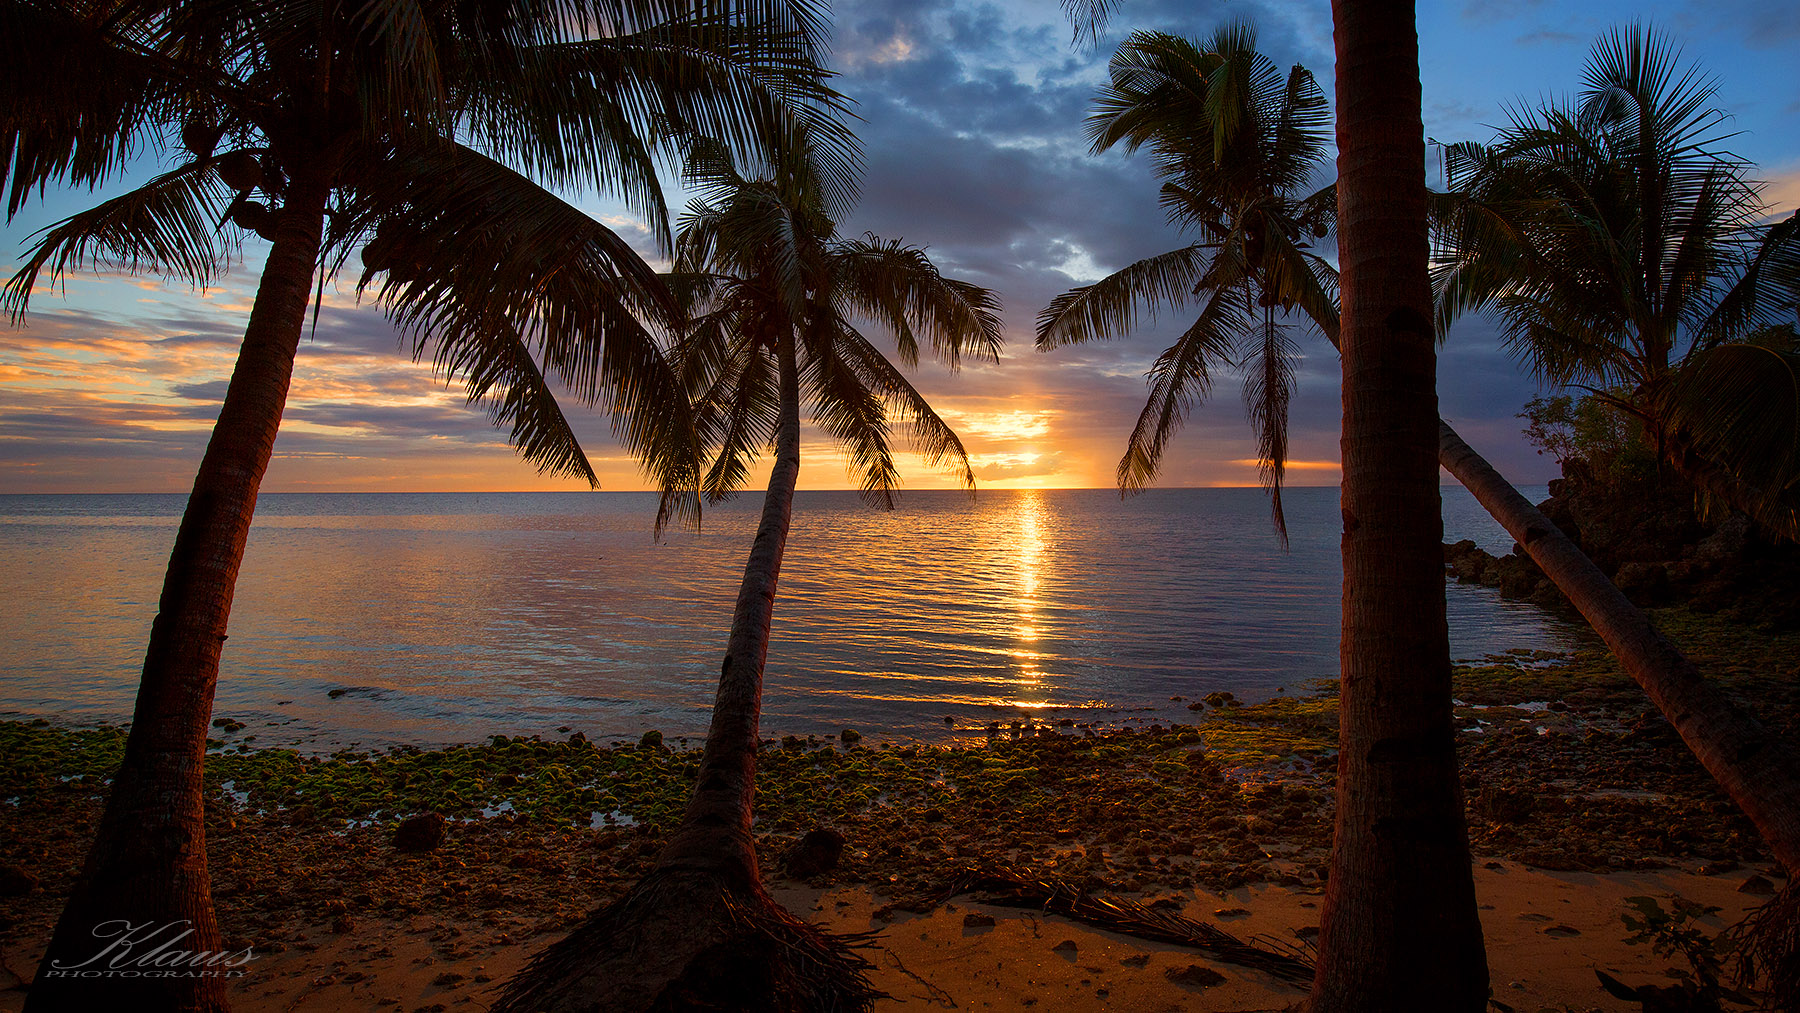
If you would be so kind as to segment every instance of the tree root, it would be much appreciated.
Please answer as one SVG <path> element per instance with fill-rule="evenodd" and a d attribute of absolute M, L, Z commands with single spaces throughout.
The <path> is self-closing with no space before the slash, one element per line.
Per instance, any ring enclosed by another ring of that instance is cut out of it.
<path fill-rule="evenodd" d="M 570 935 L 539 952 L 500 989 L 493 1013 L 684 1013 L 715 1010 L 754 1013 L 857 1013 L 885 995 L 871 986 L 866 975 L 873 965 L 856 950 L 871 945 L 866 934 L 832 935 L 810 925 L 780 907 L 757 885 L 735 886 L 704 870 L 672 868 L 654 870 L 621 898 L 595 912 Z"/>
<path fill-rule="evenodd" d="M 1752 911 L 1740 922 L 1725 931 L 1734 946 L 1734 977 L 1741 986 L 1761 985 L 1768 992 L 1772 1002 L 1770 1009 L 1789 1010 L 1800 1009 L 1800 886 L 1791 878 L 1782 891 Z"/>
<path fill-rule="evenodd" d="M 967 869 L 955 875 L 926 905 L 905 908 L 911 910 L 929 910 L 962 893 L 981 892 L 986 902 L 1007 906 L 1035 908 L 1126 935 L 1190 947 L 1220 961 L 1259 970 L 1286 982 L 1301 984 L 1312 981 L 1313 969 L 1308 949 L 1272 937 L 1257 936 L 1245 941 L 1216 927 L 1166 911 L 1156 910 L 1128 898 L 1094 895 L 1066 883 L 1021 877 L 1008 872 Z"/>

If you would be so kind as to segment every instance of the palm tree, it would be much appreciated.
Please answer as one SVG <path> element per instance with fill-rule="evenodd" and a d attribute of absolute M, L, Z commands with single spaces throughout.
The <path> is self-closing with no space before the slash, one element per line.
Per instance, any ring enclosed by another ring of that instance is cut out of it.
<path fill-rule="evenodd" d="M 1712 105 L 1717 84 L 1688 67 L 1670 41 L 1639 24 L 1603 35 L 1591 52 L 1578 102 L 1518 112 L 1492 144 L 1459 143 L 1445 149 L 1446 176 L 1453 195 L 1437 267 L 1441 325 L 1463 312 L 1492 308 L 1500 318 L 1504 341 L 1541 381 L 1586 387 L 1594 400 L 1640 422 L 1657 456 L 1700 492 L 1707 505 L 1734 507 L 1792 538 L 1800 531 L 1800 349 L 1765 339 L 1793 320 L 1800 297 L 1800 215 L 1775 225 L 1747 164 L 1723 149 L 1725 114 Z"/>
<path fill-rule="evenodd" d="M 916 364 L 921 340 L 953 368 L 966 355 L 997 361 L 1001 340 L 997 301 L 986 289 L 942 277 L 921 250 L 876 238 L 839 239 L 804 134 L 787 147 L 770 178 L 745 179 L 720 149 L 701 149 L 690 163 L 690 178 L 700 194 L 684 215 L 673 282 L 693 314 L 679 353 L 712 462 L 699 487 L 713 501 L 734 493 L 765 446 L 776 455 L 757 531 L 741 583 L 696 787 L 681 822 L 645 879 L 539 955 L 508 984 L 496 1009 L 511 1012 L 720 1008 L 780 1011 L 862 1009 L 874 998 L 860 956 L 775 905 L 761 885 L 751 830 L 759 715 L 770 626 L 800 460 L 802 388 L 810 398 L 814 424 L 845 445 L 866 499 L 891 508 L 897 476 L 889 445 L 890 421 L 906 422 L 928 461 L 949 466 L 972 490 L 973 478 L 961 441 L 857 327 L 859 319 L 891 329 L 903 363 Z"/>
<path fill-rule="evenodd" d="M 1197 302 L 1200 310 L 1183 334 L 1160 356 L 1150 372 L 1151 392 L 1117 471 L 1121 491 L 1141 490 L 1155 479 L 1167 441 L 1194 403 L 1208 393 L 1214 368 L 1242 365 L 1245 373 L 1244 397 L 1258 442 L 1263 486 L 1269 491 L 1276 530 L 1286 539 L 1280 493 L 1286 457 L 1287 410 L 1294 386 L 1291 319 L 1296 311 L 1336 340 L 1335 271 L 1303 240 L 1326 235 L 1336 212 L 1332 189 L 1306 191 L 1327 158 L 1328 106 L 1310 71 L 1295 65 L 1285 77 L 1255 47 L 1255 31 L 1248 24 L 1232 24 L 1201 43 L 1162 33 L 1135 32 L 1117 51 L 1087 127 L 1095 154 L 1123 143 L 1128 152 L 1149 145 L 1162 183 L 1161 200 L 1171 222 L 1197 237 L 1188 246 L 1139 261 L 1100 281 L 1060 295 L 1038 316 L 1039 349 L 1111 336 L 1135 328 L 1140 303 L 1151 314 Z"/>
<path fill-rule="evenodd" d="M 533 353 L 582 400 L 611 408 L 618 434 L 660 481 L 678 485 L 697 476 L 697 440 L 682 387 L 645 322 L 676 317 L 668 291 L 624 242 L 526 177 L 612 191 L 668 232 L 655 172 L 656 154 L 699 132 L 746 147 L 788 118 L 834 115 L 835 101 L 813 59 L 818 15 L 810 0 L 678 4 L 627 2 L 491 5 L 379 2 L 346 6 L 240 0 L 93 5 L 62 0 L 5 0 L 0 14 L 0 181 L 11 215 L 47 184 L 95 185 L 136 169 L 142 152 L 179 156 L 175 168 L 48 229 L 6 290 L 8 308 L 20 315 L 41 273 L 110 263 L 207 284 L 227 266 L 234 244 L 224 223 L 262 235 L 271 245 L 232 379 L 177 536 L 146 657 L 130 738 L 95 840 L 28 1000 L 32 1009 L 225 1009 L 222 977 L 63 977 L 52 972 L 92 957 L 103 922 L 187 926 L 182 949 L 219 951 L 204 850 L 201 764 L 232 592 L 259 486 L 275 439 L 311 294 L 367 239 L 366 276 L 419 353 L 464 376 L 471 399 L 483 399 L 533 464 L 593 480 Z M 825 124 L 827 173 L 843 179 L 844 136 Z"/>
<path fill-rule="evenodd" d="M 1061 296 L 1039 318 L 1039 347 L 1111 334 L 1133 325 L 1136 300 L 1155 308 L 1200 301 L 1200 316 L 1152 370 L 1152 393 L 1119 471 L 1122 488 L 1146 480 L 1212 362 L 1230 362 L 1243 334 L 1258 333 L 1248 380 L 1266 487 L 1278 491 L 1290 376 L 1274 310 L 1299 310 L 1342 348 L 1344 367 L 1344 612 L 1337 824 L 1311 1008 L 1318 1011 L 1414 1009 L 1479 1010 L 1486 1006 L 1487 970 L 1476 911 L 1453 736 L 1436 471 L 1435 347 L 1426 259 L 1426 211 L 1417 45 L 1411 3 L 1334 4 L 1339 70 L 1339 184 L 1302 199 L 1298 193 L 1323 155 L 1324 100 L 1298 67 L 1283 86 L 1243 28 L 1216 33 L 1209 53 L 1164 36 L 1134 35 L 1112 62 L 1112 82 L 1089 126 L 1098 150 L 1121 138 L 1153 145 L 1172 218 L 1201 230 L 1201 243 L 1127 268 L 1100 283 Z M 1299 241 L 1339 225 L 1341 279 Z M 1094 25 L 1110 3 L 1066 3 Z M 1343 295 L 1343 325 L 1329 295 L 1335 281 Z"/>
<path fill-rule="evenodd" d="M 1545 519 L 1446 424 L 1439 422 L 1438 460 L 1506 528 L 1598 632 L 1724 790 L 1756 824 L 1770 848 L 1792 869 L 1800 857 L 1800 768 L 1788 746 L 1696 672 L 1695 668 L 1556 526 Z M 1176 262 L 1187 250 L 1139 263 L 1087 289 L 1063 297 L 1040 317 L 1040 343 L 1048 345 L 1071 333 L 1084 338 L 1104 338 L 1131 329 L 1133 300 L 1179 305 L 1183 299 L 1210 296 L 1206 288 L 1184 291 L 1154 271 L 1160 261 Z M 1194 126 L 1195 112 L 1161 100 L 1147 101 L 1135 129 L 1162 139 L 1159 158 L 1205 160 L 1212 156 L 1208 133 Z M 1321 264 L 1317 284 L 1290 290 L 1286 297 L 1307 314 L 1316 328 L 1336 342 L 1339 329 L 1337 306 L 1327 298 L 1334 277 Z M 1143 415 L 1159 422 L 1147 461 L 1154 467 L 1170 418 L 1158 410 L 1159 402 L 1180 405 L 1179 399 L 1165 395 L 1161 378 Z M 1303 231 L 1298 220 L 1314 211 L 1318 196 L 1297 204 L 1288 221 L 1269 231 L 1290 234 Z M 1752 357 L 1770 352 L 1765 330 L 1751 337 L 1760 344 L 1719 347 L 1713 356 L 1737 347 Z M 1764 278 L 1780 277 L 1774 240 L 1764 244 Z M 1159 373 L 1182 360 L 1179 343 L 1158 362 Z M 1277 302 L 1255 278 L 1250 279 L 1258 305 Z M 1178 188 L 1164 187 L 1166 202 L 1196 200 Z M 1433 200 L 1441 218 L 1454 201 L 1441 195 Z M 1198 76 L 1190 69 L 1165 75 L 1170 82 Z M 1138 453 L 1139 435 L 1135 433 L 1128 463 Z M 1746 410 L 1745 418 L 1782 418 Z M 1269 145 L 1265 157 L 1280 157 L 1282 150 Z M 1168 110 L 1160 124 L 1148 114 Z M 1127 470 L 1121 467 L 1121 484 L 1126 486 Z M 1778 387 L 1771 400 L 1790 389 Z"/>

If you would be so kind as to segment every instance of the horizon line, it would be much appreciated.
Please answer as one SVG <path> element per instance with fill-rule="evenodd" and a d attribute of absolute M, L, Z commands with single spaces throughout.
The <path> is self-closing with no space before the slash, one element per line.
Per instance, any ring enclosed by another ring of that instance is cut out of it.
<path fill-rule="evenodd" d="M 275 495 L 563 495 L 577 494 L 653 495 L 659 491 L 651 489 L 580 489 L 566 490 L 544 489 L 306 489 L 302 490 L 264 490 L 258 496 Z M 1077 486 L 1001 487 L 991 486 L 972 490 L 949 487 L 930 487 L 894 490 L 897 496 L 922 492 L 976 494 L 987 492 L 1096 491 L 1121 492 L 1116 486 Z M 191 492 L 164 490 L 97 491 L 66 490 L 62 491 L 33 491 L 0 493 L 7 496 L 46 496 L 69 495 L 118 496 L 179 495 L 191 496 Z M 1260 490 L 1260 485 L 1241 485 L 1157 486 L 1126 494 L 1127 498 L 1155 491 L 1184 491 L 1214 489 L 1237 489 Z M 847 487 L 797 489 L 796 493 L 819 492 L 843 492 L 860 494 L 863 490 Z M 1341 483 L 1328 484 L 1284 485 L 1282 490 L 1341 488 Z M 747 487 L 730 495 L 739 496 L 763 491 Z M 1461 487 L 1461 482 L 1439 482 L 1438 488 Z"/>

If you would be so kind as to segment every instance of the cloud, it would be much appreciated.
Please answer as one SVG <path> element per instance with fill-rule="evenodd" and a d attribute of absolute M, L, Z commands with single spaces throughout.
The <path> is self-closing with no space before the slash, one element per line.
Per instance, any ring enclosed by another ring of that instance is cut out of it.
<path fill-rule="evenodd" d="M 1691 0 L 1683 12 L 1683 21 L 1697 29 L 1733 33 L 1752 49 L 1768 49 L 1788 46 L 1800 39 L 1800 6 L 1789 0 L 1735 0 L 1729 3 L 1702 3 Z"/>
<path fill-rule="evenodd" d="M 1765 185 L 1761 195 L 1775 217 L 1784 218 L 1800 210 L 1800 160 L 1767 171 L 1763 174 L 1765 178 Z"/>
<path fill-rule="evenodd" d="M 1462 10 L 1462 17 L 1467 20 L 1482 23 L 1487 23 L 1515 19 L 1529 11 L 1540 7 L 1545 0 L 1465 0 Z"/>
<path fill-rule="evenodd" d="M 1518 45 L 1527 46 L 1553 45 L 1558 46 L 1581 45 L 1587 43 L 1590 38 L 1586 35 L 1551 29 L 1540 29 L 1518 36 L 1515 41 Z"/>

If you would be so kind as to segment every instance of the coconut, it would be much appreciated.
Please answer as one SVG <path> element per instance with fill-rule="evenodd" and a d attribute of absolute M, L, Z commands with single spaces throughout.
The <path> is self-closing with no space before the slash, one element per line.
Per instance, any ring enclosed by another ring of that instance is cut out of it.
<path fill-rule="evenodd" d="M 216 125 L 200 120 L 191 120 L 184 124 L 181 130 L 182 145 L 198 159 L 205 159 L 211 157 L 223 133 L 222 129 Z"/>
<path fill-rule="evenodd" d="M 220 178 L 232 190 L 242 193 L 256 186 L 261 182 L 263 175 L 262 167 L 257 157 L 249 151 L 237 150 L 219 157 L 217 168 Z"/>
<path fill-rule="evenodd" d="M 276 216 L 272 209 L 259 202 L 246 200 L 237 202 L 233 205 L 230 217 L 234 224 L 245 230 L 254 232 L 265 239 L 273 241 L 275 232 Z"/>

